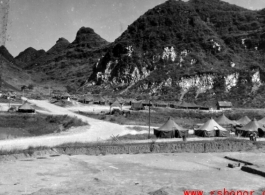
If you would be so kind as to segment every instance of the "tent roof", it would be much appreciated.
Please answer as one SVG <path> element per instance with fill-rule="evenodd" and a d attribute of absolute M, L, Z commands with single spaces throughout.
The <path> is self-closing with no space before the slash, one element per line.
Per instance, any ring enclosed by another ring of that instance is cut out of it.
<path fill-rule="evenodd" d="M 121 103 L 125 102 L 125 100 L 121 97 L 116 97 L 116 100 Z"/>
<path fill-rule="evenodd" d="M 218 124 L 214 119 L 211 119 L 209 120 L 203 125 L 198 129 L 196 130 L 202 130 L 211 131 L 216 130 L 227 131 L 227 130 Z"/>
<path fill-rule="evenodd" d="M 239 128 L 240 130 L 249 131 L 258 131 L 258 129 L 262 129 L 264 132 L 265 128 L 255 119 L 251 121 L 247 124 L 241 128 Z"/>
<path fill-rule="evenodd" d="M 229 124 L 235 125 L 238 123 L 229 119 L 223 114 L 224 115 L 219 116 L 216 120 L 217 123 L 221 125 L 231 125 Z"/>
<path fill-rule="evenodd" d="M 174 122 L 174 120 L 170 117 L 166 122 L 166 123 L 161 126 L 161 127 L 155 130 L 162 131 L 173 131 L 175 130 L 184 131 L 188 129 L 185 129 Z"/>
<path fill-rule="evenodd" d="M 250 122 L 252 121 L 246 116 L 245 116 L 236 121 L 238 123 L 242 125 L 245 125 L 249 123 Z"/>
<path fill-rule="evenodd" d="M 19 110 L 36 110 L 27 102 L 24 103 L 24 104 L 19 107 Z"/>
<path fill-rule="evenodd" d="M 265 117 L 261 119 L 258 121 L 258 122 L 265 125 Z"/>
<path fill-rule="evenodd" d="M 111 107 L 117 107 L 122 108 L 122 105 L 116 100 L 112 105 L 111 103 Z"/>

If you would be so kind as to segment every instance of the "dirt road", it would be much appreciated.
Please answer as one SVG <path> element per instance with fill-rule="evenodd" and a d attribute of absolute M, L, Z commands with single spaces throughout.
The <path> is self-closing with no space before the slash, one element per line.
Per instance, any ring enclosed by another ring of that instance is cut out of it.
<path fill-rule="evenodd" d="M 105 121 L 95 119 L 80 115 L 72 112 L 65 108 L 61 107 L 51 104 L 47 101 L 37 100 L 27 100 L 32 104 L 36 105 L 38 107 L 43 108 L 43 112 L 49 114 L 67 115 L 72 117 L 76 117 L 89 124 L 89 126 L 77 127 L 73 128 L 69 131 L 58 134 L 53 134 L 44 136 L 29 138 L 21 138 L 10 140 L 2 140 L 0 143 L 0 149 L 10 150 L 15 148 L 24 149 L 28 148 L 30 146 L 53 146 L 65 143 L 74 142 L 90 142 L 109 139 L 112 135 L 113 136 L 129 134 L 136 134 L 145 133 L 147 132 L 142 132 L 130 130 L 123 126 Z"/>

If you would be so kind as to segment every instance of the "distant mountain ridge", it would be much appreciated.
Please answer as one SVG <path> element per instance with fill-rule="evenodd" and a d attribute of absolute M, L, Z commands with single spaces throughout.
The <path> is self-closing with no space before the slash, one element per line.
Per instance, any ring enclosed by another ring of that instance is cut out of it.
<path fill-rule="evenodd" d="M 109 43 L 98 35 L 90 28 L 81 27 L 72 43 L 63 42 L 62 46 L 51 55 L 47 54 L 28 63 L 26 69 L 44 73 L 52 79 L 65 83 L 69 90 L 75 91 L 80 88 L 95 93 L 118 94 L 126 96 L 136 96 L 149 97 L 149 95 L 156 96 L 166 100 L 179 100 L 205 102 L 209 100 L 230 100 L 242 106 L 265 106 L 262 100 L 265 79 L 264 68 L 265 57 L 264 53 L 265 45 L 265 9 L 254 11 L 250 10 L 218 0 L 191 0 L 187 2 L 170 0 L 149 10 L 130 25 L 113 43 Z"/>

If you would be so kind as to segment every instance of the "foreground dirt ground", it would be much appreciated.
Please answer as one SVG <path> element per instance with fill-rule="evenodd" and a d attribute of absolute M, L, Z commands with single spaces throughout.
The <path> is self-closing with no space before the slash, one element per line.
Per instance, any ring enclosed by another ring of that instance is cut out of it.
<path fill-rule="evenodd" d="M 30 195 L 63 195 L 112 194 L 118 195 L 145 194 L 161 189 L 171 195 L 182 195 L 184 190 L 197 189 L 207 191 L 223 189 L 254 190 L 257 192 L 265 187 L 265 178 L 244 172 L 237 168 L 232 169 L 227 167 L 228 163 L 232 163 L 223 156 L 230 156 L 250 161 L 254 159 L 256 164 L 263 166 L 265 165 L 264 159 L 265 153 L 240 153 L 215 153 L 193 154 L 189 153 L 183 154 L 155 154 L 123 155 L 95 156 L 87 156 L 83 155 L 77 156 L 68 156 L 64 155 L 22 159 L 13 161 L 0 162 L 0 195 Z M 255 194 L 260 195 L 260 192 Z"/>

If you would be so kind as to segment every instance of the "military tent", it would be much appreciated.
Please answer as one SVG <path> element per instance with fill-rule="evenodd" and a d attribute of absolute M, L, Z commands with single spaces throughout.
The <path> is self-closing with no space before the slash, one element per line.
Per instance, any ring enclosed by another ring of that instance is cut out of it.
<path fill-rule="evenodd" d="M 238 125 L 243 126 L 249 123 L 250 122 L 252 121 L 246 116 L 245 116 L 236 121 L 238 124 Z"/>
<path fill-rule="evenodd" d="M 122 105 L 116 100 L 112 105 L 111 103 L 110 109 L 115 108 L 120 108 L 121 111 L 122 109 Z"/>
<path fill-rule="evenodd" d="M 124 104 L 125 102 L 125 100 L 121 97 L 116 97 L 116 102 L 117 100 L 120 104 Z"/>
<path fill-rule="evenodd" d="M 250 136 L 248 135 L 252 132 L 256 132 L 259 136 L 260 137 L 264 137 L 265 129 L 256 119 L 253 120 L 249 122 L 249 123 L 242 127 L 237 129 L 237 134 L 241 134 L 241 136 Z"/>
<path fill-rule="evenodd" d="M 258 121 L 262 126 L 265 125 L 265 117 L 263 118 L 262 119 Z"/>
<path fill-rule="evenodd" d="M 224 115 L 219 116 L 216 120 L 217 123 L 223 127 L 225 127 L 227 129 L 231 130 L 234 128 L 232 127 L 237 125 L 239 124 L 235 121 L 233 121 L 229 119 L 223 114 Z"/>
<path fill-rule="evenodd" d="M 214 119 L 210 119 L 204 124 L 196 130 L 195 129 L 195 134 L 200 136 L 207 137 L 215 137 L 213 136 L 221 137 L 225 137 L 229 135 L 229 131 L 228 131 L 217 123 Z"/>
<path fill-rule="evenodd" d="M 177 137 L 179 138 L 183 136 L 184 134 L 187 138 L 188 134 L 188 130 L 186 129 L 185 129 L 174 122 L 174 120 L 170 117 L 166 122 L 166 123 L 159 128 L 158 129 L 154 129 L 154 135 L 159 138 L 172 138 Z"/>
<path fill-rule="evenodd" d="M 18 108 L 18 112 L 29 113 L 34 113 L 35 111 L 35 109 L 27 102 L 26 101 L 23 105 Z"/>

